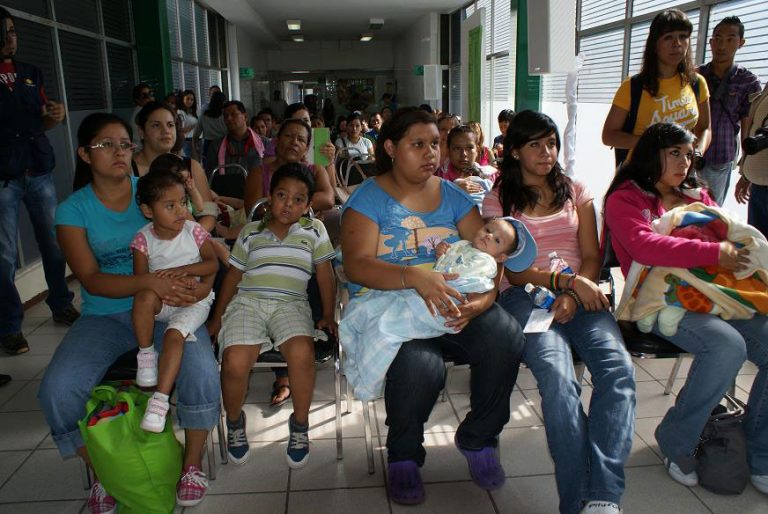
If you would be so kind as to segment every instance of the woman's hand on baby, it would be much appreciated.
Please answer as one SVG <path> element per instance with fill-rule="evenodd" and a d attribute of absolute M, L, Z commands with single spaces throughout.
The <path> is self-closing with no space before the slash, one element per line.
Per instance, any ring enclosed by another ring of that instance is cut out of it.
<path fill-rule="evenodd" d="M 552 304 L 551 311 L 554 315 L 554 321 L 563 324 L 569 322 L 575 315 L 577 308 L 576 301 L 570 296 L 566 294 L 560 294 Z"/>
<path fill-rule="evenodd" d="M 745 270 L 750 261 L 748 260 L 749 250 L 745 247 L 738 249 L 731 243 L 727 241 L 720 242 L 719 262 L 719 266 L 724 269 L 735 272 Z"/>
<path fill-rule="evenodd" d="M 443 241 L 440 241 L 435 248 L 435 255 L 436 259 L 440 258 L 447 253 L 451 246 L 450 244 Z"/>
<path fill-rule="evenodd" d="M 415 267 L 409 267 L 405 282 L 416 290 L 425 302 L 430 312 L 434 316 L 440 314 L 447 318 L 457 318 L 461 316 L 461 312 L 454 302 L 453 298 L 463 303 L 465 299 L 460 293 L 448 285 L 445 281 L 459 278 L 458 274 L 441 273 L 423 270 Z"/>
<path fill-rule="evenodd" d="M 170 268 L 172 269 L 158 270 L 152 272 L 157 276 L 161 278 L 181 278 L 187 276 L 187 273 L 176 269 Z"/>
<path fill-rule="evenodd" d="M 449 319 L 444 325 L 458 333 L 464 329 L 469 322 L 488 308 L 487 295 L 490 293 L 468 293 L 464 302 L 457 306 L 461 313 L 460 317 L 453 319 Z"/>
<path fill-rule="evenodd" d="M 335 336 L 338 335 L 338 326 L 336 322 L 332 316 L 325 316 L 317 322 L 317 328 L 321 330 L 327 330 L 331 334 Z"/>
<path fill-rule="evenodd" d="M 589 279 L 578 274 L 573 284 L 573 289 L 579 297 L 585 310 L 588 311 L 595 311 L 609 309 L 610 303 L 605 294 L 600 290 L 599 286 Z"/>
<path fill-rule="evenodd" d="M 483 190 L 482 186 L 474 181 L 468 180 L 459 180 L 454 183 L 469 194 L 482 192 Z"/>
<path fill-rule="evenodd" d="M 166 304 L 172 306 L 187 306 L 196 303 L 198 299 L 195 294 L 195 290 L 200 283 L 193 277 L 161 277 L 157 273 L 153 273 L 152 289 L 160 298 Z"/>

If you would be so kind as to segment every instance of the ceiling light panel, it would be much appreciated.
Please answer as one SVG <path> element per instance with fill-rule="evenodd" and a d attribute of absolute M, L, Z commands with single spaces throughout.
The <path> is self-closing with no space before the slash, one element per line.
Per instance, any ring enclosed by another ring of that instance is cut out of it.
<path fill-rule="evenodd" d="M 293 20 L 286 20 L 286 23 L 288 30 L 293 31 L 297 31 L 301 30 L 301 20 L 295 19 Z"/>

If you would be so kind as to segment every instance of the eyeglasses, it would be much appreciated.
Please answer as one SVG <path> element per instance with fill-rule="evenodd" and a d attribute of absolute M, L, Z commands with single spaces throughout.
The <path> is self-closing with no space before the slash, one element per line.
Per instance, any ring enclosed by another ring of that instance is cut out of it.
<path fill-rule="evenodd" d="M 141 99 L 148 99 L 152 98 L 152 93 L 148 92 L 146 93 L 141 93 L 140 96 Z"/>
<path fill-rule="evenodd" d="M 103 149 L 109 151 L 115 152 L 118 148 L 123 151 L 127 152 L 132 153 L 137 149 L 137 145 L 131 142 L 120 142 L 116 143 L 111 140 L 105 140 L 100 142 L 93 145 L 87 145 L 86 148 L 93 149 Z"/>

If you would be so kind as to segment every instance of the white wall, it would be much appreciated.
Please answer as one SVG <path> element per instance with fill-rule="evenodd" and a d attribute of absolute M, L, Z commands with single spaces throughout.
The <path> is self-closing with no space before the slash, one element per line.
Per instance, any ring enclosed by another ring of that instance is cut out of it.
<path fill-rule="evenodd" d="M 261 43 L 254 39 L 250 34 L 243 30 L 236 30 L 236 49 L 239 67 L 250 67 L 254 69 L 255 73 L 255 79 L 243 79 L 239 78 L 239 68 L 237 71 L 237 78 L 239 85 L 239 99 L 244 103 L 250 117 L 261 109 L 260 101 L 261 97 L 266 94 L 267 101 L 269 98 L 269 90 L 268 85 L 264 91 L 259 87 L 262 81 L 266 80 L 267 72 L 267 61 L 266 52 Z"/>
<path fill-rule="evenodd" d="M 610 106 L 610 104 L 580 103 L 577 110 L 576 139 L 576 164 L 574 170 L 574 176 L 586 184 L 594 195 L 596 209 L 602 212 L 603 196 L 609 186 L 614 174 L 615 163 L 613 150 L 602 144 L 601 137 L 602 127 Z M 564 103 L 556 103 L 544 102 L 541 111 L 552 117 L 558 126 L 561 136 L 567 121 L 566 107 Z M 746 206 L 737 204 L 733 196 L 733 190 L 739 175 L 734 171 L 724 207 L 736 213 L 741 219 L 746 220 L 747 216 Z M 560 162 L 563 163 L 561 150 Z"/>
<path fill-rule="evenodd" d="M 414 75 L 414 66 L 428 64 L 439 64 L 439 13 L 430 13 L 420 18 L 407 30 L 397 40 L 394 47 L 394 72 L 397 83 L 397 97 L 399 106 L 424 104 L 424 77 Z"/>
<path fill-rule="evenodd" d="M 302 43 L 284 42 L 279 44 L 280 48 L 276 50 L 270 50 L 266 52 L 266 67 L 270 72 L 302 70 L 314 71 L 337 70 L 391 70 L 393 65 L 393 43 L 389 41 L 374 41 L 366 42 L 344 40 L 340 41 L 313 42 L 308 41 Z"/>

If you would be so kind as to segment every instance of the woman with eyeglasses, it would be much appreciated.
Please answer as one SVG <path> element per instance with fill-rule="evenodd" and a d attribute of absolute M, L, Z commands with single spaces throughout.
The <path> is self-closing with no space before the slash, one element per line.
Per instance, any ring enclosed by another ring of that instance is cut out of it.
<path fill-rule="evenodd" d="M 135 201 L 137 178 L 131 175 L 131 163 L 134 149 L 129 126 L 117 116 L 106 113 L 95 113 L 86 117 L 79 127 L 76 172 L 79 188 L 58 207 L 56 214 L 57 238 L 67 262 L 82 286 L 82 315 L 72 326 L 62 340 L 50 362 L 39 389 L 38 399 L 61 455 L 65 458 L 80 456 L 87 464 L 90 460 L 78 426 L 93 387 L 99 383 L 110 365 L 125 353 L 136 349 L 137 344 L 131 321 L 133 295 L 144 289 L 151 289 L 168 305 L 189 306 L 206 297 L 211 289 L 210 285 L 193 279 L 162 277 L 156 274 L 133 276 L 133 260 L 129 245 L 137 231 L 148 223 Z M 178 421 L 185 432 L 185 450 L 182 476 L 177 487 L 178 505 L 191 506 L 200 502 L 206 493 L 207 479 L 201 468 L 202 454 L 208 432 L 217 422 L 220 412 L 220 390 L 217 366 L 206 329 L 202 327 L 195 332 L 196 341 L 187 340 L 176 385 Z M 108 512 L 116 503 L 96 477 L 88 503 L 90 512 Z M 154 344 L 161 347 L 165 324 L 155 323 Z"/>
<path fill-rule="evenodd" d="M 156 157 L 169 153 L 180 155 L 180 149 L 183 142 L 175 111 L 170 105 L 153 101 L 146 104 L 136 116 L 136 122 L 143 145 L 141 149 L 136 152 L 131 163 L 132 172 L 137 178 L 146 174 Z M 196 188 L 207 208 L 202 211 L 192 213 L 196 220 L 209 232 L 214 229 L 217 212 L 205 172 L 199 162 L 194 159 L 189 158 L 189 166 L 192 176 L 189 187 Z"/>

